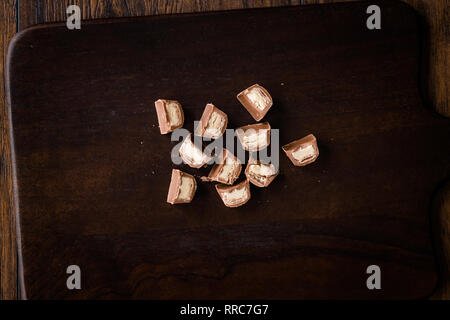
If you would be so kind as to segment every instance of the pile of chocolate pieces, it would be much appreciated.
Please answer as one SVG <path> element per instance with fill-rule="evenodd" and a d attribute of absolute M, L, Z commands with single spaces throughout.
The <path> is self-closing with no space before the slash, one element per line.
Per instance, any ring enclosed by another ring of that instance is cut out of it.
<path fill-rule="evenodd" d="M 239 207 L 248 202 L 251 196 L 250 189 L 250 183 L 258 187 L 267 187 L 279 173 L 279 169 L 270 163 L 265 163 L 250 156 L 245 171 L 246 180 L 239 183 L 234 184 L 240 175 L 243 166 L 235 155 L 224 147 L 216 157 L 215 163 L 207 177 L 202 177 L 201 180 L 205 182 L 211 181 L 220 182 L 214 186 L 226 207 Z M 266 89 L 256 83 L 238 94 L 237 98 L 256 121 L 260 121 L 267 113 L 273 104 L 272 97 Z M 198 136 L 210 139 L 216 139 L 224 135 L 228 122 L 228 115 L 209 102 L 205 108 L 194 134 Z M 193 200 L 197 187 L 196 177 L 177 169 L 173 169 L 167 198 L 167 202 L 171 204 L 189 203 Z M 267 147 L 270 143 L 271 125 L 267 122 L 248 125 L 236 129 L 236 134 L 242 146 L 246 151 L 253 152 L 259 151 Z M 283 151 L 295 166 L 304 166 L 313 162 L 317 159 L 319 152 L 315 135 L 309 134 L 282 147 Z M 179 101 L 159 99 L 155 104 L 161 134 L 166 134 L 182 127 L 184 123 L 184 113 Z M 213 159 L 192 142 L 191 134 L 188 134 L 184 139 L 179 150 L 179 155 L 185 164 L 193 168 L 201 168 Z"/>

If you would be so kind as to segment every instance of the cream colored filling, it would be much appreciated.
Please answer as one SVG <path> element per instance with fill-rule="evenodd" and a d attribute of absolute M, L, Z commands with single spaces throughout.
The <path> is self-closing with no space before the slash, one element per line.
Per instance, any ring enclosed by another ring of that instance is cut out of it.
<path fill-rule="evenodd" d="M 259 180 L 264 183 L 267 179 L 269 177 L 275 174 L 275 169 L 273 165 L 271 163 L 270 165 L 264 164 L 255 164 L 249 166 L 249 172 L 251 175 Z"/>
<path fill-rule="evenodd" d="M 183 200 L 190 200 L 192 195 L 192 191 L 194 187 L 194 183 L 192 178 L 183 176 L 181 178 L 181 183 L 179 188 L 179 192 L 178 199 Z"/>
<path fill-rule="evenodd" d="M 187 160 L 187 162 L 191 162 L 195 165 L 197 165 L 208 161 L 208 159 L 206 155 L 198 148 L 194 145 L 194 143 L 189 139 L 187 137 L 180 148 L 180 156 L 184 159 L 182 160 Z"/>
<path fill-rule="evenodd" d="M 250 129 L 252 132 L 249 134 L 244 134 L 243 139 L 243 144 L 250 150 L 255 150 L 260 149 L 266 146 L 267 144 L 267 138 L 268 130 L 260 130 L 256 131 Z"/>
<path fill-rule="evenodd" d="M 248 196 L 245 186 L 241 188 L 231 190 L 233 191 L 223 193 L 223 201 L 228 205 L 233 204 L 237 202 L 241 202 L 246 200 Z"/>
<path fill-rule="evenodd" d="M 167 102 L 165 108 L 166 106 L 166 111 L 169 123 L 170 126 L 173 127 L 179 125 L 181 121 L 181 114 L 179 108 L 177 104 L 173 102 Z"/>
<path fill-rule="evenodd" d="M 315 156 L 315 152 L 316 153 L 314 148 L 313 145 L 308 145 L 308 146 L 301 148 L 303 147 L 298 148 L 297 150 L 292 153 L 292 155 L 297 161 L 302 162 L 305 160 L 306 160 Z"/>
<path fill-rule="evenodd" d="M 217 112 L 213 112 L 209 120 L 206 128 L 204 134 L 205 137 L 216 138 L 217 138 L 221 135 L 222 131 L 225 121 L 224 117 L 222 116 Z"/>
<path fill-rule="evenodd" d="M 248 99 L 255 105 L 258 109 L 263 110 L 269 106 L 270 104 L 270 98 L 259 88 L 251 88 L 247 94 Z"/>
<path fill-rule="evenodd" d="M 238 166 L 238 163 L 237 163 L 231 159 L 227 158 L 226 160 L 226 164 L 223 165 L 220 172 L 218 176 L 218 180 L 220 180 L 230 182 L 230 181 L 234 176 Z"/>

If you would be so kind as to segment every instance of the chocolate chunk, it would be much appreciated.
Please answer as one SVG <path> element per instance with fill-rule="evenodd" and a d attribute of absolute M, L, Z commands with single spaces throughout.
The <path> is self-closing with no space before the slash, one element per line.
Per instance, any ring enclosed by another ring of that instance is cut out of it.
<path fill-rule="evenodd" d="M 226 114 L 212 104 L 207 104 L 195 132 L 195 135 L 200 136 L 207 138 L 216 139 L 223 135 L 226 129 L 228 121 L 228 118 Z"/>
<path fill-rule="evenodd" d="M 251 198 L 249 181 L 246 180 L 234 186 L 219 185 L 219 184 L 215 186 L 217 191 L 223 202 L 227 207 L 238 207 L 243 205 Z"/>
<path fill-rule="evenodd" d="M 191 138 L 191 134 L 189 133 L 184 140 L 179 150 L 179 154 L 183 161 L 188 165 L 193 168 L 199 168 L 211 160 L 211 157 L 207 155 L 198 147 L 192 142 Z"/>
<path fill-rule="evenodd" d="M 266 114 L 274 103 L 271 96 L 266 89 L 261 86 L 257 84 L 255 84 L 241 92 L 236 97 L 252 116 L 256 121 L 260 121 Z"/>
<path fill-rule="evenodd" d="M 244 126 L 237 129 L 236 132 L 241 144 L 245 150 L 250 151 L 258 151 L 263 149 L 267 147 L 270 143 L 270 132 L 271 128 L 269 122 L 260 123 Z"/>
<path fill-rule="evenodd" d="M 230 185 L 231 185 L 236 181 L 239 176 L 241 172 L 242 166 L 238 158 L 234 156 L 231 152 L 224 148 L 220 153 L 217 159 L 216 163 L 211 170 L 208 176 L 208 181 L 215 181 Z"/>
<path fill-rule="evenodd" d="M 267 187 L 275 178 L 278 174 L 280 170 L 277 170 L 273 164 L 266 164 L 259 160 L 256 160 L 250 157 L 245 172 L 247 179 L 253 184 L 259 187 Z"/>
<path fill-rule="evenodd" d="M 190 203 L 194 196 L 196 191 L 197 185 L 195 178 L 191 175 L 176 169 L 173 169 L 167 198 L 167 202 L 172 204 L 185 203 Z"/>
<path fill-rule="evenodd" d="M 160 99 L 155 102 L 155 106 L 157 113 L 158 121 L 161 134 L 166 134 L 175 130 L 182 127 L 184 123 L 184 114 L 181 105 L 178 101 L 174 100 L 168 100 Z"/>
<path fill-rule="evenodd" d="M 314 135 L 310 134 L 298 140 L 292 142 L 282 147 L 282 148 L 291 161 L 295 166 L 304 166 L 311 163 L 315 161 L 319 155 L 319 151 L 316 139 Z"/>

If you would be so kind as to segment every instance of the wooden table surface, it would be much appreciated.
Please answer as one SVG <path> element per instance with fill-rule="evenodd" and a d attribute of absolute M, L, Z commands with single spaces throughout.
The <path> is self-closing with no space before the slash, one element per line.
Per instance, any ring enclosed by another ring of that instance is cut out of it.
<path fill-rule="evenodd" d="M 3 0 L 0 5 L 0 55 L 0 69 L 3 76 L 8 43 L 15 33 L 31 25 L 49 22 L 62 21 L 66 19 L 66 7 L 70 4 L 78 4 L 82 11 L 82 19 L 89 19 L 128 16 L 140 16 L 169 13 L 197 12 L 246 8 L 333 2 L 320 0 L 232 0 L 228 1 L 210 0 L 178 0 L 174 1 L 164 0 L 56 0 Z M 447 59 L 449 47 L 449 27 L 447 23 L 449 12 L 446 0 L 405 0 L 418 11 L 421 16 L 424 42 L 423 55 L 421 66 L 421 91 L 426 103 L 443 115 L 450 116 L 450 108 L 448 102 L 448 79 L 449 65 Z M 14 206 L 9 138 L 8 137 L 9 125 L 3 79 L 2 75 L 0 89 L 0 142 L 1 146 L 0 173 L 0 240 L 1 244 L 0 265 L 0 298 L 5 299 L 16 299 L 18 294 L 17 279 L 17 256 L 15 226 L 13 211 Z M 432 214 L 434 241 L 440 267 L 440 282 L 433 299 L 450 299 L 450 287 L 449 283 L 450 269 L 450 183 L 446 183 L 436 194 L 431 206 Z"/>

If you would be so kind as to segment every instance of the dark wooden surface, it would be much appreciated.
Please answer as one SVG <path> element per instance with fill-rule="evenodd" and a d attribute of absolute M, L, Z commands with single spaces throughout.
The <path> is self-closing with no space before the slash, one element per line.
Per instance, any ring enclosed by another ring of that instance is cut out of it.
<path fill-rule="evenodd" d="M 16 17 L 17 0 L 7 0 L 0 3 L 0 21 L 0 69 L 2 73 L 9 39 L 14 35 L 16 28 L 20 30 L 36 23 L 62 21 L 66 20 L 65 9 L 70 2 L 81 5 L 83 19 L 131 16 L 215 10 L 237 9 L 237 8 L 332 2 L 327 0 L 306 0 L 300 1 L 279 0 L 261 1 L 257 0 L 241 1 L 208 1 L 178 0 L 173 1 L 151 0 L 107 0 L 73 1 L 59 0 L 55 1 L 39 0 L 20 1 L 20 6 L 17 11 L 20 17 Z M 449 41 L 448 6 L 446 0 L 429 1 L 425 0 L 406 0 L 419 12 L 421 19 L 421 29 L 425 40 L 421 63 L 422 94 L 431 107 L 444 114 L 450 115 L 448 100 L 448 56 Z M 12 184 L 9 140 L 7 134 L 9 125 L 6 115 L 6 107 L 3 88 L 3 77 L 0 77 L 1 135 L 0 140 L 2 151 L 0 184 L 1 220 L 0 238 L 1 242 L 0 261 L 1 266 L 0 273 L 1 278 L 0 297 L 4 299 L 16 299 L 16 260 L 15 231 L 13 218 Z M 449 234 L 450 197 L 446 190 L 450 190 L 450 184 L 441 193 L 435 203 L 433 231 L 436 239 L 435 246 L 439 253 L 441 273 L 440 285 L 434 299 L 448 299 L 450 290 L 448 255 L 450 251 Z"/>
<path fill-rule="evenodd" d="M 147 19 L 111 24 L 83 24 L 82 31 L 70 32 L 64 27 L 32 28 L 17 38 L 9 58 L 12 105 L 26 292 L 29 298 L 402 298 L 420 298 L 431 294 L 436 284 L 437 269 L 429 235 L 429 203 L 435 189 L 448 176 L 450 152 L 446 147 L 450 138 L 449 121 L 422 106 L 417 85 L 419 48 L 415 13 L 404 4 L 383 3 L 383 30 L 373 32 L 365 29 L 365 4 L 353 3 L 319 7 L 302 7 Z M 213 101 L 230 116 L 229 127 L 243 126 L 253 120 L 236 100 L 234 94 L 255 81 L 267 87 L 276 101 L 267 119 L 274 128 L 281 128 L 280 145 L 314 131 L 322 154 L 316 162 L 300 171 L 281 154 L 281 173 L 267 190 L 252 188 L 252 200 L 245 206 L 234 210 L 223 207 L 211 184 L 201 184 L 192 206 L 174 206 L 164 203 L 172 166 L 167 162 L 172 145 L 167 136 L 160 136 L 152 102 L 160 97 L 177 97 L 185 108 L 187 128 L 192 129 L 192 121 L 200 116 L 205 102 Z M 78 263 L 83 271 L 83 290 L 73 292 L 65 289 L 66 266 Z M 383 291 L 369 291 L 365 286 L 365 269 L 374 263 L 383 269 Z"/>

